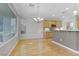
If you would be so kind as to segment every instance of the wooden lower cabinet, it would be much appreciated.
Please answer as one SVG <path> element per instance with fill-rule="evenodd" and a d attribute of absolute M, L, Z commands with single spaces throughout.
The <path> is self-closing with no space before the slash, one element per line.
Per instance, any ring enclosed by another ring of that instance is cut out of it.
<path fill-rule="evenodd" d="M 47 39 L 52 38 L 53 37 L 53 33 L 51 32 L 44 32 L 44 38 Z"/>

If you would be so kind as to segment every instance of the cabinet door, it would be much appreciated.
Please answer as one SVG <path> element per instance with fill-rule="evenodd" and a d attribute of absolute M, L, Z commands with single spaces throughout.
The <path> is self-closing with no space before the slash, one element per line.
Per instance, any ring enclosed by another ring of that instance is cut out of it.
<path fill-rule="evenodd" d="M 50 29 L 52 24 L 56 25 L 56 21 L 52 20 L 49 22 L 49 25 Z"/>
<path fill-rule="evenodd" d="M 48 28 L 49 26 L 48 21 L 46 20 L 44 21 L 43 22 L 43 26 L 44 28 Z"/>
<path fill-rule="evenodd" d="M 44 32 L 44 38 L 49 39 L 47 38 L 52 38 L 53 37 L 53 33 L 51 32 Z"/>
<path fill-rule="evenodd" d="M 57 28 L 61 28 L 62 24 L 60 20 L 59 20 L 57 21 L 56 22 L 56 26 Z"/>
<path fill-rule="evenodd" d="M 52 24 L 55 24 L 55 21 L 53 20 L 45 20 L 43 23 L 44 28 L 50 28 Z"/>
<path fill-rule="evenodd" d="M 77 18 L 77 27 L 79 30 L 79 18 Z"/>

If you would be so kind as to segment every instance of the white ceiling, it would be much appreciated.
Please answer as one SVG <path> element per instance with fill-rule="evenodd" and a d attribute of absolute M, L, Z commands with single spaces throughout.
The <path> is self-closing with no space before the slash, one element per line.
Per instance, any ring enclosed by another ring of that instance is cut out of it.
<path fill-rule="evenodd" d="M 30 3 L 32 4 L 28 3 L 16 3 L 12 4 L 12 5 L 18 14 L 20 16 L 27 19 L 28 18 L 38 17 L 39 16 L 45 18 L 50 18 L 50 19 L 55 17 L 58 18 L 62 18 L 60 17 L 65 16 L 67 18 L 73 18 L 74 17 L 73 12 L 76 8 L 77 11 L 79 11 L 79 4 L 69 3 Z M 69 10 L 65 11 L 65 8 L 69 8 Z M 54 15 L 56 16 L 53 16 Z"/>

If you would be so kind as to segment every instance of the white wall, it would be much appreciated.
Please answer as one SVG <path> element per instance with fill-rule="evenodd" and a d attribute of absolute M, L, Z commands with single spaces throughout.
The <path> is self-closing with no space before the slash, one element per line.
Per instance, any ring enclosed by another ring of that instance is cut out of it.
<path fill-rule="evenodd" d="M 19 28 L 19 18 L 17 18 L 17 32 L 15 36 L 9 40 L 0 45 L 0 57 L 1 55 L 4 56 L 9 55 L 16 45 L 19 40 L 18 38 Z"/>
<path fill-rule="evenodd" d="M 26 33 L 23 35 L 21 35 L 21 39 L 28 39 L 39 38 L 37 39 L 42 38 L 43 38 L 43 25 L 42 27 L 43 23 L 41 22 L 42 23 L 37 23 L 31 18 L 27 18 L 29 19 L 21 19 L 21 24 L 22 24 L 26 26 Z"/>

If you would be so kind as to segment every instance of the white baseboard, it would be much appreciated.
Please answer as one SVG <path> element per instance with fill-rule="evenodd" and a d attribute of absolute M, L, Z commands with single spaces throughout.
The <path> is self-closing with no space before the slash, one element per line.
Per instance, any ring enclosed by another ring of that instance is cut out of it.
<path fill-rule="evenodd" d="M 18 39 L 17 41 L 8 54 L 8 57 L 10 55 L 13 50 L 16 46 L 19 41 Z"/>
<path fill-rule="evenodd" d="M 56 43 L 55 44 L 60 46 L 71 51 L 75 53 L 79 53 L 79 51 L 77 51 L 68 47 L 61 44 L 57 42 L 53 41 L 52 42 L 52 43 Z"/>
<path fill-rule="evenodd" d="M 19 40 L 27 40 L 30 39 L 28 40 L 37 39 L 44 39 L 42 38 L 22 38 Z"/>

